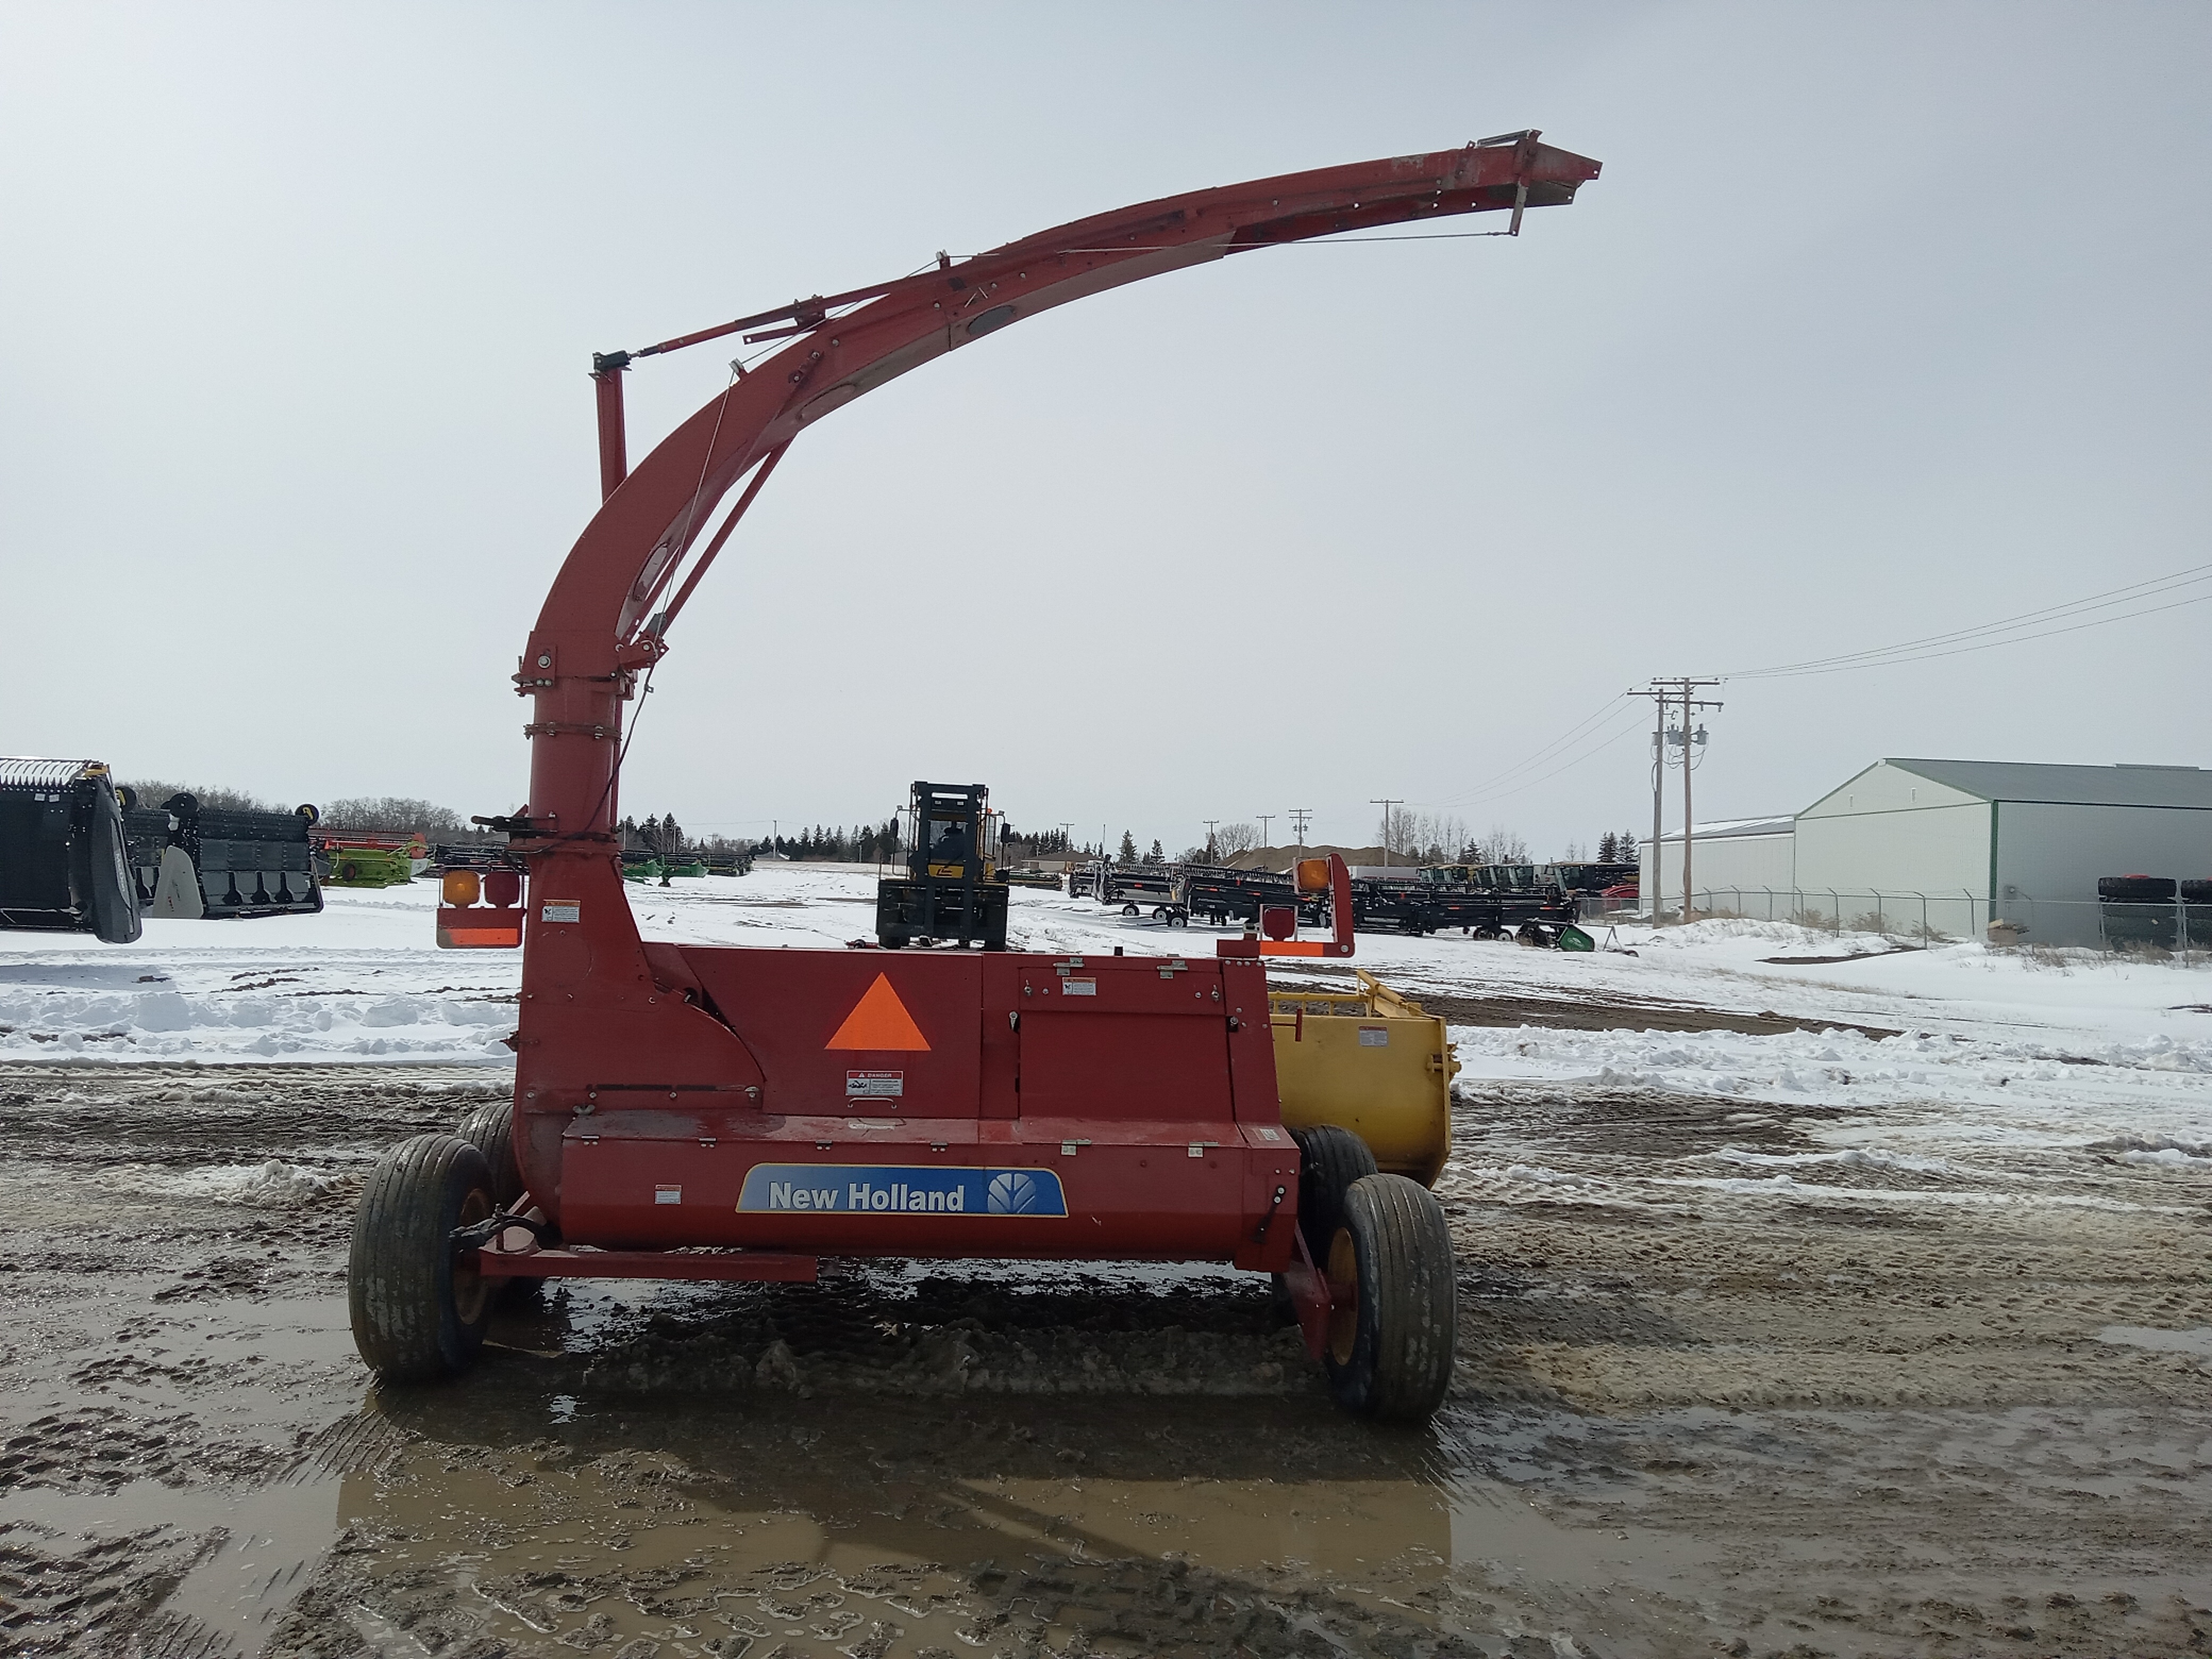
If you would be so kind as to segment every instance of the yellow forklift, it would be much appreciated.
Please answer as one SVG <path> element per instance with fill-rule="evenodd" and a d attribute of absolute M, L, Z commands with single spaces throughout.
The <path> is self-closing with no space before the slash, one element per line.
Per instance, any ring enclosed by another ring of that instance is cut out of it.
<path fill-rule="evenodd" d="M 913 783 L 908 811 L 907 876 L 883 878 L 878 885 L 877 939 L 886 949 L 916 942 L 1006 950 L 1009 888 L 997 871 L 999 816 L 989 808 L 988 786 L 941 786 L 919 781 Z"/>

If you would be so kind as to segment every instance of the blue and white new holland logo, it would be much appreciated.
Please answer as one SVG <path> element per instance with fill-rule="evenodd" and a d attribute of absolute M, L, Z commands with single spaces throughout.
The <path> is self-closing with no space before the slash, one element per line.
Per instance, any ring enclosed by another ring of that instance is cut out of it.
<path fill-rule="evenodd" d="M 1045 1169 L 988 1169 L 823 1164 L 757 1164 L 747 1174 L 737 1207 L 740 1212 L 1019 1216 L 1065 1218 L 1068 1212 L 1058 1174 Z"/>

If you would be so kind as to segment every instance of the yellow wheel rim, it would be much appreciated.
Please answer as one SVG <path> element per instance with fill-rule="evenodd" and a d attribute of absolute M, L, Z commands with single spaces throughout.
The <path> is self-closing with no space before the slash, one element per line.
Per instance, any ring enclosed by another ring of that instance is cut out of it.
<path fill-rule="evenodd" d="M 1357 1251 L 1350 1230 L 1340 1227 L 1331 1243 L 1325 1274 L 1331 1299 L 1328 1348 L 1336 1364 L 1349 1364 L 1357 1338 L 1359 1307 Z"/>

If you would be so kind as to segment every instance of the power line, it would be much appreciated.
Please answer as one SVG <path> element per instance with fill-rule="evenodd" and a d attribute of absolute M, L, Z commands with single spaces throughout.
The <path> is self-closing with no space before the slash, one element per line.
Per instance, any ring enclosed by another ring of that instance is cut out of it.
<path fill-rule="evenodd" d="M 1579 739 L 1589 729 L 1603 722 L 1609 716 L 1617 716 L 1624 706 L 1622 697 L 1616 696 L 1563 734 L 1514 764 L 1468 787 L 1460 796 L 1419 803 L 1426 806 L 1449 807 L 1486 797 L 1484 793 L 1529 769 L 1540 764 Z"/>
<path fill-rule="evenodd" d="M 1509 788 L 1483 797 L 1467 805 L 1479 805 L 1516 795 L 1572 769 L 1616 745 L 1624 738 L 1641 731 L 1642 715 L 1638 709 L 1636 718 L 1591 749 L 1548 772 Z"/>
<path fill-rule="evenodd" d="M 2201 604 L 2212 599 L 2212 592 L 2166 605 L 2057 629 L 1958 647 L 1954 649 L 1922 653 L 1827 668 L 1808 668 L 1792 673 L 1770 673 L 1769 678 L 1802 677 L 1811 674 L 1844 672 L 1851 668 L 1895 665 L 1973 653 L 2035 640 L 2054 637 Z"/>
<path fill-rule="evenodd" d="M 1794 663 L 1731 672 L 1724 678 L 1779 678 L 1832 672 L 1947 657 L 2103 626 L 2212 600 L 2212 590 L 2173 601 L 2056 628 L 2039 628 L 2039 623 L 2063 621 L 2096 611 L 2130 605 L 2212 581 L 2212 564 L 2204 564 L 1993 622 L 1882 647 Z"/>
<path fill-rule="evenodd" d="M 1506 787 L 1456 798 L 1438 805 L 1468 807 L 1517 795 L 1579 766 L 1615 746 L 1625 738 L 1642 729 L 1643 711 L 1624 702 L 1616 713 L 1628 713 L 1634 717 L 1614 729 L 1589 733 L 1589 746 L 1550 769 Z"/>

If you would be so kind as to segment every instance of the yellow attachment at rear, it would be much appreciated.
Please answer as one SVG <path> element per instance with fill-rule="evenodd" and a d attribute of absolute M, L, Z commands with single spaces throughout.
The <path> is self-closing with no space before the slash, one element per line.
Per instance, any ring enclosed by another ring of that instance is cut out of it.
<path fill-rule="evenodd" d="M 1445 1036 L 1445 1024 L 1359 969 L 1357 989 L 1343 991 L 1270 988 L 1270 1012 L 1283 1121 L 1295 1129 L 1330 1124 L 1351 1130 L 1366 1141 L 1382 1172 L 1406 1175 L 1428 1186 L 1442 1170 L 1449 1152 L 1449 1083 L 1460 1066 Z"/>

